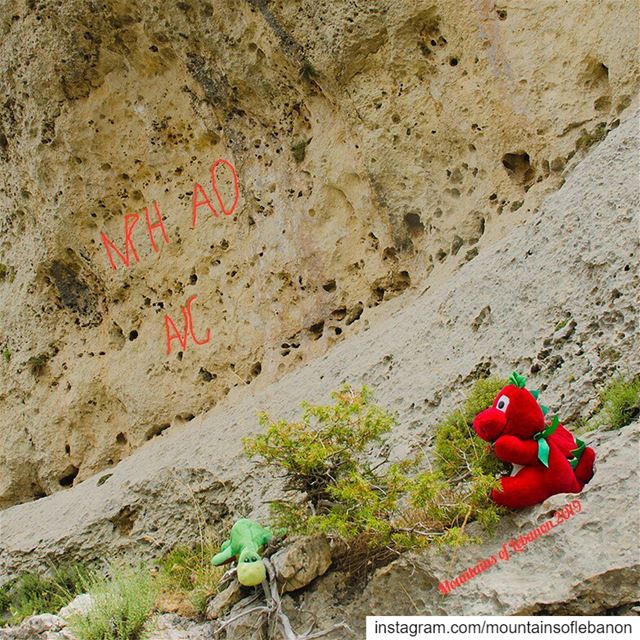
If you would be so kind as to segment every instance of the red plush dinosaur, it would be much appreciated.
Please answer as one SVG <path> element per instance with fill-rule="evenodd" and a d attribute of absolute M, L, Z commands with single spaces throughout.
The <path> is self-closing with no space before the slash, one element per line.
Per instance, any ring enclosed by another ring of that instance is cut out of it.
<path fill-rule="evenodd" d="M 497 457 L 514 465 L 512 476 L 501 478 L 501 489 L 492 490 L 492 499 L 497 503 L 512 509 L 518 509 L 540 503 L 552 495 L 560 493 L 578 493 L 594 474 L 595 451 L 576 438 L 559 423 L 557 416 L 549 423 L 545 422 L 546 407 L 537 404 L 538 391 L 530 391 L 525 388 L 525 378 L 514 372 L 509 379 L 509 384 L 498 393 L 491 407 L 477 414 L 472 426 L 479 437 L 493 444 Z"/>

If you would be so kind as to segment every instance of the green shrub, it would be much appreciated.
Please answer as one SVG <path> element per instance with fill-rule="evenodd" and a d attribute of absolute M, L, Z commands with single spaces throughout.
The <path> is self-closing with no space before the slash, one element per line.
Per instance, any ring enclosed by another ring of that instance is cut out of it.
<path fill-rule="evenodd" d="M 573 432 L 580 435 L 601 428 L 605 430 L 614 430 L 622 428 L 640 416 L 640 374 L 633 377 L 621 375 L 612 380 L 609 385 L 600 391 L 598 405 L 589 415 L 576 418 L 571 425 Z"/>
<path fill-rule="evenodd" d="M 27 360 L 26 364 L 29 368 L 31 372 L 34 376 L 39 376 L 43 371 L 50 357 L 47 353 L 43 353 L 36 356 L 32 356 Z"/>
<path fill-rule="evenodd" d="M 12 354 L 10 349 L 8 348 L 10 347 L 5 347 L 3 350 L 3 359 L 8 363 L 10 362 Z"/>
<path fill-rule="evenodd" d="M 224 572 L 223 567 L 216 567 L 211 564 L 211 557 L 219 552 L 219 542 L 211 536 L 207 536 L 204 542 L 192 547 L 181 545 L 174 548 L 161 560 L 159 576 L 162 591 L 161 600 L 167 600 L 175 604 L 182 613 L 187 613 L 190 607 L 195 614 L 203 614 L 209 599 L 216 594 L 218 584 Z M 188 607 L 180 606 L 179 601 L 188 603 Z"/>
<path fill-rule="evenodd" d="M 140 640 L 146 636 L 147 624 L 151 617 L 159 590 L 159 583 L 148 570 L 142 567 L 137 569 L 121 570 L 112 570 L 112 577 L 95 577 L 85 586 L 94 599 L 94 604 L 87 614 L 71 616 L 69 622 L 70 629 L 79 640 Z"/>
<path fill-rule="evenodd" d="M 321 502 L 331 499 L 329 488 L 334 488 L 338 482 L 354 474 L 369 475 L 373 472 L 362 455 L 371 445 L 382 440 L 383 434 L 389 432 L 395 423 L 395 419 L 385 411 L 370 402 L 371 392 L 364 386 L 358 393 L 346 386 L 331 395 L 337 402 L 330 406 L 317 406 L 304 402 L 301 422 L 292 423 L 282 420 L 274 422 L 264 412 L 259 415 L 260 425 L 266 428 L 266 433 L 254 439 L 244 439 L 245 452 L 251 457 L 260 457 L 266 464 L 281 467 L 285 472 L 287 481 L 286 488 L 304 493 L 313 508 L 321 507 Z"/>
<path fill-rule="evenodd" d="M 276 501 L 271 505 L 276 526 L 285 526 L 290 533 L 307 534 L 321 532 L 338 537 L 359 548 L 400 551 L 438 541 L 456 544 L 465 541 L 464 527 L 471 520 L 476 520 L 488 529 L 496 523 L 501 512 L 489 497 L 489 490 L 498 484 L 496 477 L 505 466 L 488 452 L 488 444 L 476 437 L 471 425 L 474 415 L 492 403 L 497 391 L 506 383 L 501 380 L 483 380 L 478 382 L 461 409 L 454 411 L 436 429 L 433 468 L 419 471 L 420 457 L 394 463 L 371 456 L 372 449 L 383 449 L 386 436 L 396 423 L 395 419 L 383 409 L 372 403 L 370 391 L 364 386 L 359 392 L 347 386 L 332 394 L 335 403 L 327 407 L 303 403 L 303 413 L 300 422 L 273 421 L 265 414 L 260 414 L 260 422 L 267 433 L 244 441 L 246 454 L 284 471 L 285 489 L 298 492 L 302 499 Z"/>
<path fill-rule="evenodd" d="M 476 436 L 472 426 L 473 419 L 477 414 L 491 405 L 498 391 L 508 383 L 504 379 L 488 378 L 477 381 L 460 409 L 455 410 L 447 416 L 443 420 L 435 429 L 434 466 L 449 482 L 456 484 L 479 475 L 494 475 L 504 470 L 504 465 L 491 451 L 487 443 Z"/>
<path fill-rule="evenodd" d="M 45 613 L 56 613 L 76 596 L 82 592 L 84 583 L 93 573 L 85 567 L 77 565 L 63 565 L 53 571 L 48 575 L 41 575 L 29 572 L 23 574 L 0 589 L 0 609 L 3 624 L 16 625 L 29 616 Z"/>
<path fill-rule="evenodd" d="M 612 381 L 600 394 L 601 408 L 601 422 L 606 430 L 612 430 L 619 429 L 635 420 L 640 414 L 640 375 L 633 378 L 621 376 Z"/>

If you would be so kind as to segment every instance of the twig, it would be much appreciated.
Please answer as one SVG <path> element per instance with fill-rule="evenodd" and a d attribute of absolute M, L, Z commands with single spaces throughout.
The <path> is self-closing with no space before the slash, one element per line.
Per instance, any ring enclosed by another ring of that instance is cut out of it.
<path fill-rule="evenodd" d="M 217 631 L 221 631 L 230 624 L 235 621 L 245 616 L 257 611 L 264 611 L 268 612 L 269 610 L 266 605 L 260 605 L 243 611 L 231 617 L 226 619 L 219 624 Z"/>
<path fill-rule="evenodd" d="M 231 373 L 237 377 L 243 385 L 245 385 L 249 384 L 249 383 L 238 375 L 233 369 L 229 368 L 228 370 L 232 372 Z"/>
<path fill-rule="evenodd" d="M 226 582 L 231 580 L 236 575 L 237 571 L 236 567 L 232 567 L 232 568 L 226 571 L 220 579 L 220 580 L 218 584 L 219 587 L 226 583 Z"/>
<path fill-rule="evenodd" d="M 216 634 L 232 623 L 252 613 L 266 614 L 270 625 L 275 623 L 285 640 L 312 640 L 326 635 L 338 629 L 344 629 L 353 635 L 353 632 L 346 623 L 339 623 L 326 630 L 311 632 L 311 629 L 301 635 L 295 634 L 288 616 L 283 610 L 274 567 L 268 558 L 262 558 L 267 570 L 267 576 L 263 582 L 262 587 L 266 603 L 245 609 L 232 616 L 220 621 L 216 630 Z M 259 591 L 245 603 L 249 605 L 259 597 Z M 232 574 L 233 570 L 224 575 Z"/>

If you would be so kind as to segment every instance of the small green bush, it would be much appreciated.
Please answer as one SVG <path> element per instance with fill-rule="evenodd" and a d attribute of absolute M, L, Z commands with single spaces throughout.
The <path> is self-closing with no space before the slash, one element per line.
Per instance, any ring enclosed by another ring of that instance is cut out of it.
<path fill-rule="evenodd" d="M 203 614 L 209 599 L 216 594 L 219 582 L 224 572 L 223 567 L 216 567 L 211 564 L 211 557 L 219 551 L 219 541 L 208 535 L 203 542 L 193 547 L 180 545 L 171 550 L 161 561 L 159 576 L 163 596 L 174 601 L 178 599 L 185 601 L 192 607 L 194 613 Z"/>
<path fill-rule="evenodd" d="M 612 380 L 609 385 L 600 391 L 598 405 L 590 415 L 576 418 L 571 425 L 574 432 L 579 435 L 588 433 L 597 429 L 602 429 L 606 431 L 619 429 L 629 424 L 640 415 L 640 374 L 633 377 L 621 375 Z"/>
<path fill-rule="evenodd" d="M 472 426 L 473 419 L 477 414 L 491 405 L 498 391 L 508 384 L 506 380 L 494 378 L 478 379 L 460 409 L 455 410 L 447 416 L 443 420 L 435 429 L 434 464 L 436 470 L 443 475 L 446 480 L 454 484 L 467 480 L 476 475 L 495 475 L 504 471 L 504 465 L 491 451 L 487 443 L 476 436 Z"/>
<path fill-rule="evenodd" d="M 48 575 L 41 575 L 29 572 L 23 574 L 14 580 L 0 588 L 0 611 L 3 624 L 16 625 L 29 616 L 45 613 L 56 613 L 76 596 L 82 592 L 84 583 L 89 579 L 92 573 L 89 569 L 81 565 L 63 565 L 55 569 Z"/>
<path fill-rule="evenodd" d="M 359 392 L 347 386 L 332 394 L 335 403 L 327 407 L 303 403 L 303 413 L 300 422 L 273 421 L 265 414 L 260 414 L 260 422 L 267 433 L 244 441 L 246 454 L 284 471 L 286 489 L 298 492 L 301 500 L 274 501 L 272 508 L 276 526 L 284 526 L 291 533 L 307 534 L 321 532 L 342 538 L 349 544 L 370 549 L 392 549 L 396 552 L 438 541 L 456 544 L 465 541 L 464 527 L 471 520 L 476 520 L 489 529 L 498 521 L 501 511 L 489 498 L 489 490 L 498 484 L 497 476 L 504 470 L 504 465 L 489 453 L 488 444 L 478 439 L 470 425 L 476 413 L 489 406 L 506 381 L 491 379 L 478 382 L 461 409 L 454 411 L 436 429 L 433 469 L 418 471 L 420 457 L 394 463 L 371 456 L 373 449 L 382 450 L 386 436 L 396 423 L 392 415 L 371 402 L 371 392 L 364 386 Z"/>
<path fill-rule="evenodd" d="M 142 567 L 137 569 L 113 570 L 111 578 L 103 577 L 96 577 L 85 586 L 94 598 L 94 604 L 87 614 L 70 616 L 69 626 L 73 634 L 80 640 L 141 640 L 146 637 L 147 625 L 152 615 L 160 587 L 158 582 L 148 569 Z"/>
<path fill-rule="evenodd" d="M 635 420 L 640 414 L 640 375 L 633 378 L 621 376 L 612 381 L 600 394 L 601 408 L 601 422 L 606 430 L 612 430 L 619 429 Z"/>
<path fill-rule="evenodd" d="M 3 359 L 8 363 L 10 362 L 12 354 L 10 349 L 8 348 L 10 347 L 5 347 L 3 350 Z"/>
<path fill-rule="evenodd" d="M 340 481 L 352 475 L 370 475 L 373 471 L 361 455 L 373 444 L 381 441 L 384 434 L 390 431 L 396 420 L 385 411 L 370 402 L 371 392 L 364 386 L 358 393 L 346 386 L 331 395 L 337 402 L 330 406 L 317 406 L 304 402 L 301 422 L 290 423 L 284 420 L 274 422 L 264 412 L 259 415 L 260 424 L 266 429 L 266 433 L 254 439 L 244 439 L 245 452 L 251 457 L 260 457 L 266 464 L 281 467 L 285 472 L 287 480 L 286 488 L 305 493 L 310 504 L 315 508 L 331 498 L 330 491 Z"/>
<path fill-rule="evenodd" d="M 32 356 L 27 360 L 26 364 L 29 368 L 33 376 L 39 376 L 43 371 L 50 357 L 48 353 L 43 353 L 36 356 Z"/>

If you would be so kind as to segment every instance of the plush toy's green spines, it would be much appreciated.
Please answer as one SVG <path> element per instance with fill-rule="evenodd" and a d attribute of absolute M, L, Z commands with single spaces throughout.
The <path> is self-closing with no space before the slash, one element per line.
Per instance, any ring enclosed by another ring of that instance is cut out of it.
<path fill-rule="evenodd" d="M 519 388 L 525 388 L 526 381 L 525 377 L 520 375 L 514 371 L 509 378 L 508 382 L 512 385 Z"/>
<path fill-rule="evenodd" d="M 274 536 L 272 531 L 249 519 L 239 519 L 233 526 L 230 533 L 230 539 L 225 541 L 221 547 L 221 551 L 212 558 L 211 563 L 216 566 L 226 562 L 235 557 L 237 561 L 238 582 L 246 586 L 255 586 L 261 583 L 266 577 L 266 568 L 260 556 L 260 551 Z"/>
<path fill-rule="evenodd" d="M 547 425 L 544 430 L 534 435 L 534 439 L 538 442 L 538 459 L 546 466 L 548 466 L 549 452 L 549 446 L 546 439 L 554 432 L 559 424 L 559 419 L 557 415 Z M 583 441 L 576 438 L 577 448 L 571 452 L 573 456 L 569 461 L 573 468 L 576 467 L 584 450 L 586 445 Z M 508 382 L 513 386 L 524 389 L 526 384 L 526 378 L 514 371 L 509 378 Z M 543 414 L 546 418 L 549 408 L 538 401 L 540 390 L 528 390 L 538 403 Z"/>
<path fill-rule="evenodd" d="M 508 379 L 508 383 L 518 388 L 525 388 L 526 384 L 526 377 L 521 375 L 514 371 Z M 528 390 L 537 402 L 538 400 L 540 392 L 537 388 L 536 390 Z M 548 412 L 548 407 L 539 402 L 538 402 L 541 409 L 544 415 L 546 416 Z"/>

